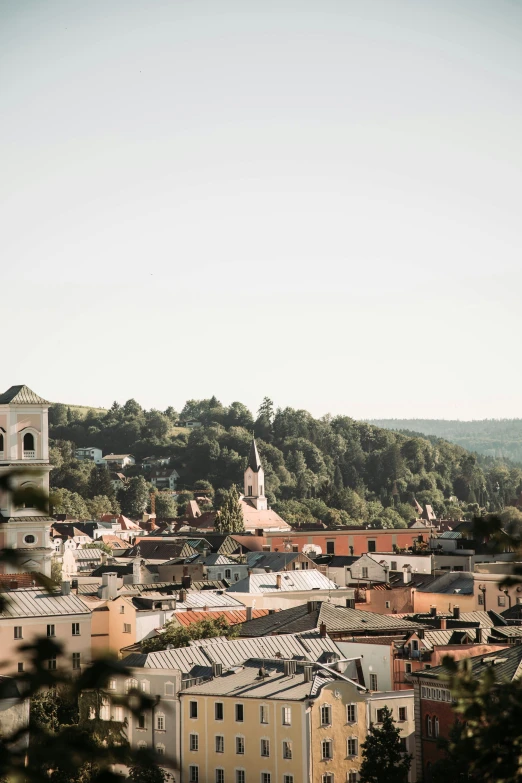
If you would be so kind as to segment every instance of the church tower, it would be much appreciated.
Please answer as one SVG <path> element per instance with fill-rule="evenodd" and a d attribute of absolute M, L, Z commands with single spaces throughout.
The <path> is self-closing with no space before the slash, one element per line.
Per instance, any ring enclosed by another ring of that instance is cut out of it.
<path fill-rule="evenodd" d="M 27 386 L 13 386 L 0 396 L 0 474 L 11 472 L 11 484 L 13 489 L 38 489 L 48 495 L 50 471 L 48 433 L 48 410 L 50 403 L 38 396 Z M 51 571 L 52 546 L 50 540 L 50 530 L 53 519 L 38 509 L 15 505 L 11 493 L 0 490 L 0 547 L 17 549 L 21 560 L 16 564 L 1 564 L 0 569 L 5 573 L 35 571 L 50 577 Z"/>
<path fill-rule="evenodd" d="M 254 437 L 252 440 L 247 467 L 244 474 L 244 499 L 251 505 L 258 510 L 267 510 L 267 500 L 264 494 L 265 487 L 264 472 Z"/>

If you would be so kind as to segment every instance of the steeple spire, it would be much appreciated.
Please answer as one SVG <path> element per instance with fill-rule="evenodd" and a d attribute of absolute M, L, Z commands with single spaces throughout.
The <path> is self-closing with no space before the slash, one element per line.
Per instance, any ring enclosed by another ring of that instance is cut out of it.
<path fill-rule="evenodd" d="M 256 474 L 262 467 L 261 461 L 259 455 L 256 443 L 254 436 L 252 439 L 247 467 L 252 469 Z"/>

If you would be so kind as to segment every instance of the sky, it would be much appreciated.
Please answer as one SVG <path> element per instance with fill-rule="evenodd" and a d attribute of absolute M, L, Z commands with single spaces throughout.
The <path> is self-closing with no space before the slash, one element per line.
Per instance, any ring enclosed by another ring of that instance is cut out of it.
<path fill-rule="evenodd" d="M 216 395 L 225 405 L 239 399 L 255 411 L 265 395 L 278 405 L 361 418 L 519 418 L 522 365 L 518 354 L 521 325 L 522 2 L 515 0 L 81 0 L 4 0 L 0 5 L 0 217 L 1 345 L 0 386 L 24 383 L 51 401 L 106 407 L 133 397 L 145 407 L 180 409 L 185 401 Z"/>

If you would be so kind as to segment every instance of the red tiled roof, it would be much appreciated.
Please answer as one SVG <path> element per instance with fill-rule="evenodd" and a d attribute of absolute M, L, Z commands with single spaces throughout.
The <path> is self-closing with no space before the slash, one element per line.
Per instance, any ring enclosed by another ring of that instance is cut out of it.
<path fill-rule="evenodd" d="M 176 620 L 180 625 L 187 626 L 205 619 L 217 619 L 222 615 L 230 625 L 246 622 L 246 609 L 242 610 L 233 610 L 223 611 L 219 610 L 209 611 L 194 611 L 174 612 L 172 619 Z M 264 616 L 268 614 L 269 609 L 253 609 L 252 614 L 252 619 Z"/>

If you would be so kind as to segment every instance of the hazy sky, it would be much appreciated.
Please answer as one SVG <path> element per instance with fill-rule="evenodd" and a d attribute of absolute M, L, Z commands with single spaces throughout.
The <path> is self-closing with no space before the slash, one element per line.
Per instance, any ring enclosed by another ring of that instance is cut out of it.
<path fill-rule="evenodd" d="M 1 387 L 23 382 L 50 400 L 104 406 L 133 397 L 147 407 L 181 406 L 185 399 L 217 395 L 225 404 L 238 399 L 255 409 L 266 394 L 278 405 L 364 417 L 427 417 L 468 418 L 521 416 L 522 364 L 519 353 L 521 322 L 522 2 L 516 0 L 53 0 L 2 0 L 0 7 L 0 131 Z"/>

